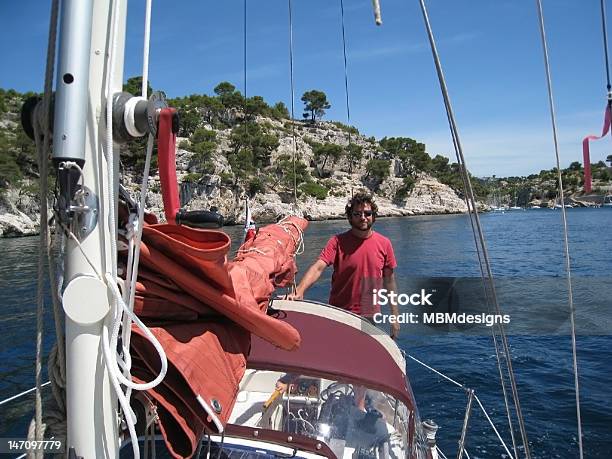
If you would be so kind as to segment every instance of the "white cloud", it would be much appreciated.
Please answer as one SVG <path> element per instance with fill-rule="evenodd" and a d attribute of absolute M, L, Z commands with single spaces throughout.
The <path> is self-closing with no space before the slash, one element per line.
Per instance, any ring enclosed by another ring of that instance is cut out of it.
<path fill-rule="evenodd" d="M 550 123 L 543 122 L 528 126 L 505 123 L 484 125 L 479 127 L 470 126 L 460 131 L 460 135 L 464 156 L 471 172 L 478 176 L 489 176 L 494 174 L 498 176 L 527 175 L 538 172 L 543 169 L 549 169 L 556 166 L 555 150 Z M 558 130 L 558 138 L 561 167 L 566 167 L 573 161 L 582 162 L 582 139 L 591 132 L 583 125 L 560 123 Z M 430 155 L 443 154 L 455 162 L 455 155 L 449 131 L 420 132 L 418 138 L 424 142 Z M 604 159 L 609 148 L 609 139 L 591 143 L 591 163 Z"/>
<path fill-rule="evenodd" d="M 387 57 L 396 55 L 411 54 L 415 54 L 429 51 L 430 47 L 428 42 L 422 41 L 422 42 L 406 45 L 391 44 L 387 46 L 375 47 L 367 46 L 369 47 L 353 50 L 349 50 L 348 55 L 349 59 L 354 60 L 365 60 L 378 57 Z M 458 45 L 471 41 L 478 37 L 478 32 L 467 32 L 453 35 L 442 39 L 438 41 L 439 45 L 447 46 Z"/>

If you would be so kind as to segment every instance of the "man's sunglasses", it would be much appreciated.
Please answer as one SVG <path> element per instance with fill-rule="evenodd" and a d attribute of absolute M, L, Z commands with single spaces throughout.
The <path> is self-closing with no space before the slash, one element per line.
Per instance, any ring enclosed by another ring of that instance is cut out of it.
<path fill-rule="evenodd" d="M 373 211 L 353 211 L 352 214 L 353 217 L 361 217 L 362 215 L 366 217 L 370 217 L 373 215 Z"/>

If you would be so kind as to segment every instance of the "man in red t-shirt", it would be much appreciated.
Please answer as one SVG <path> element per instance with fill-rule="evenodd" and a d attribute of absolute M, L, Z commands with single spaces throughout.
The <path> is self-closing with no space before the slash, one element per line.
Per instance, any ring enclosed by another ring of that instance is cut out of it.
<path fill-rule="evenodd" d="M 301 300 L 307 289 L 317 281 L 327 266 L 333 265 L 333 271 L 329 304 L 342 308 L 371 319 L 378 307 L 373 304 L 373 289 L 385 288 L 389 291 L 397 291 L 394 272 L 397 265 L 392 245 L 389 239 L 372 230 L 376 217 L 377 207 L 370 195 L 360 192 L 353 197 L 345 209 L 346 215 L 351 227 L 349 231 L 333 236 L 322 251 L 318 259 L 307 271 L 293 294 L 288 295 L 288 299 Z M 398 323 L 391 323 L 390 337 L 397 339 L 400 327 Z M 397 305 L 391 305 L 391 314 L 398 316 Z"/>

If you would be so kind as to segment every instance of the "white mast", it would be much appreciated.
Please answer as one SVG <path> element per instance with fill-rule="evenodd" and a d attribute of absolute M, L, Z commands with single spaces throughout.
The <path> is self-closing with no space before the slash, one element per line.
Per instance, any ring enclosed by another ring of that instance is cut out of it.
<path fill-rule="evenodd" d="M 77 456 L 88 458 L 115 458 L 119 454 L 117 398 L 111 386 L 102 351 L 101 338 L 104 320 L 110 322 L 110 293 L 105 284 L 98 276 L 111 271 L 113 261 L 108 220 L 109 212 L 116 213 L 116 203 L 109 203 L 103 190 L 118 187 L 118 169 L 115 165 L 114 177 L 108 177 L 104 136 L 105 128 L 106 82 L 109 77 L 113 92 L 120 92 L 122 87 L 126 8 L 126 1 L 118 0 L 114 73 L 108 75 L 107 56 L 111 49 L 112 0 L 63 0 L 62 7 L 54 131 L 54 160 L 58 166 L 62 161 L 71 161 L 82 167 L 82 178 L 86 193 L 77 193 L 76 205 L 82 205 L 81 209 L 74 209 L 72 232 L 80 241 L 80 246 L 72 239 L 68 240 L 65 258 L 65 287 L 63 303 L 66 314 L 67 440 L 66 449 L 73 448 Z M 87 89 L 76 96 L 79 86 L 84 84 Z M 73 172 L 79 168 L 67 165 Z"/>

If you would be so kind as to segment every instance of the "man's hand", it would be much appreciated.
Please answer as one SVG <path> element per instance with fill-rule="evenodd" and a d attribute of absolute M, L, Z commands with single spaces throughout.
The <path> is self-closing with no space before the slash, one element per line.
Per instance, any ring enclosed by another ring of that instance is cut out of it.
<path fill-rule="evenodd" d="M 279 380 L 278 380 L 275 385 L 275 390 L 279 391 L 279 392 L 283 393 L 287 391 L 288 385 L 287 383 L 284 383 Z"/>
<path fill-rule="evenodd" d="M 391 323 L 391 327 L 390 336 L 393 340 L 397 341 L 397 340 L 399 337 L 400 331 L 400 327 L 399 323 Z"/>
<path fill-rule="evenodd" d="M 388 291 L 393 292 L 397 292 L 397 286 L 393 269 L 389 268 L 383 268 L 383 285 Z M 395 342 L 399 338 L 400 328 L 400 323 L 395 322 L 391 324 L 390 336 Z M 397 303 L 392 301 L 390 304 L 391 314 L 393 316 L 397 319 L 399 315 L 399 312 Z"/>
<path fill-rule="evenodd" d="M 327 266 L 325 262 L 318 258 L 310 267 L 305 274 L 303 278 L 297 287 L 295 292 L 290 294 L 286 295 L 285 299 L 290 300 L 296 301 L 303 300 L 304 295 L 308 288 L 318 280 L 321 274 Z"/>
<path fill-rule="evenodd" d="M 284 299 L 288 300 L 295 301 L 303 300 L 303 294 L 297 293 L 299 292 L 295 292 L 293 293 L 287 294 Z"/>

